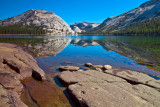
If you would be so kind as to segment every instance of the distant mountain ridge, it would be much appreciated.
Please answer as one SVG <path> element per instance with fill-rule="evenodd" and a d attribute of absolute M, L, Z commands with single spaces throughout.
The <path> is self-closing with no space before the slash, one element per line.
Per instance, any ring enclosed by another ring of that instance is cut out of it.
<path fill-rule="evenodd" d="M 145 21 L 151 19 L 149 20 L 154 19 L 160 16 L 160 0 L 151 0 L 147 2 L 146 2 L 139 6 L 139 7 L 127 12 L 122 14 L 118 16 L 112 17 L 110 17 L 103 21 L 104 22 L 97 27 L 92 30 L 93 33 L 113 33 L 120 30 L 124 29 L 136 23 Z"/>
<path fill-rule="evenodd" d="M 54 13 L 52 12 L 48 12 L 44 10 L 35 10 L 31 9 L 31 10 L 25 12 L 17 16 L 10 18 L 0 21 L 0 27 L 8 26 L 13 25 L 17 25 L 17 24 L 21 26 L 32 26 L 39 27 L 43 28 L 43 30 L 47 31 L 48 34 L 55 35 L 67 35 L 74 34 L 74 32 L 66 22 L 61 18 Z"/>
<path fill-rule="evenodd" d="M 94 28 L 98 26 L 99 25 L 101 24 L 97 23 L 92 23 L 86 22 L 83 22 L 79 23 L 72 24 L 69 26 L 73 29 L 72 30 L 79 33 L 89 31 Z"/>

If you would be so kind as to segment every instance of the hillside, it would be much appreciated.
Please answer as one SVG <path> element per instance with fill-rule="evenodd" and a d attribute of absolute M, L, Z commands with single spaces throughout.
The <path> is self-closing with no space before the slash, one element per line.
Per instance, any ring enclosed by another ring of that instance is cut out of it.
<path fill-rule="evenodd" d="M 150 19 L 146 21 L 134 24 L 122 30 L 115 32 L 113 33 L 126 34 L 133 34 L 137 35 L 142 34 L 147 35 L 151 34 L 158 35 L 160 34 L 160 18 L 156 18 L 154 19 Z"/>
<path fill-rule="evenodd" d="M 42 34 L 57 35 L 61 35 L 65 36 L 66 35 L 70 35 L 74 34 L 74 31 L 72 31 L 69 25 L 61 18 L 52 12 L 48 12 L 44 10 L 34 10 L 32 9 L 24 13 L 17 16 L 0 21 L 0 33 L 11 34 L 15 34 L 19 33 L 26 34 Z"/>
<path fill-rule="evenodd" d="M 144 3 L 137 8 L 134 9 L 130 11 L 115 17 L 112 17 L 108 18 L 101 24 L 97 27 L 93 29 L 90 33 L 103 33 L 101 34 L 113 33 L 127 28 L 137 23 L 139 23 L 157 18 L 160 16 L 160 0 L 151 0 L 149 1 L 145 3 Z"/>

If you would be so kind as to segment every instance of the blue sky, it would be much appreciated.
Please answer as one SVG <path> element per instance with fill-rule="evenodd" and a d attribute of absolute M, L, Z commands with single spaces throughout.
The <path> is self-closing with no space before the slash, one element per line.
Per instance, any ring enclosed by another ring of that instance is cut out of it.
<path fill-rule="evenodd" d="M 47 11 L 51 11 L 55 13 L 65 20 L 68 24 L 72 24 L 76 22 L 80 22 L 84 21 L 89 22 L 96 22 L 100 23 L 106 19 L 107 17 L 116 16 L 128 11 L 137 7 L 141 4 L 149 0 L 1 0 L 0 3 L 0 20 L 5 19 L 10 17 L 15 16 L 24 12 L 30 9 L 42 9 Z"/>

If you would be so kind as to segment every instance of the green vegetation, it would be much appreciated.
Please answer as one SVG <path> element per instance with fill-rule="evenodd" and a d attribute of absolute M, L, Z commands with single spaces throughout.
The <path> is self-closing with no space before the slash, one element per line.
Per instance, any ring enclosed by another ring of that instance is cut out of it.
<path fill-rule="evenodd" d="M 146 21 L 140 22 L 132 25 L 122 30 L 115 32 L 113 33 L 128 34 L 133 34 L 137 35 L 141 34 L 146 35 L 154 35 L 152 34 L 157 35 L 159 35 L 160 33 L 160 18 L 155 18 L 157 19 L 150 19 Z"/>
<path fill-rule="evenodd" d="M 160 48 L 159 49 L 160 45 L 160 37 L 152 36 L 153 37 L 141 36 L 124 36 L 126 37 L 122 36 L 118 36 L 114 37 L 114 36 L 108 39 L 106 39 L 100 40 L 105 43 L 110 42 L 113 44 L 116 44 L 118 47 L 120 42 L 121 43 L 123 44 L 124 43 L 128 46 L 133 46 L 137 48 L 142 48 L 140 49 L 146 50 L 151 52 L 156 51 L 154 52 L 159 52 Z"/>
<path fill-rule="evenodd" d="M 138 63 L 142 65 L 144 65 L 150 68 L 155 70 L 160 71 L 160 41 L 160 37 L 155 36 L 151 37 L 143 36 L 120 36 L 114 37 L 115 36 L 105 39 L 99 41 L 98 43 L 105 46 L 106 42 L 108 44 L 113 44 L 110 46 L 113 46 L 112 48 L 114 49 L 114 46 L 117 47 L 118 48 L 114 51 L 116 52 L 131 59 L 136 61 Z"/>
<path fill-rule="evenodd" d="M 149 19 L 146 21 L 139 22 L 131 25 L 124 29 L 120 30 L 115 30 L 122 26 L 125 24 L 122 24 L 114 25 L 110 27 L 104 26 L 97 28 L 94 29 L 88 32 L 83 32 L 80 34 L 85 34 L 94 35 L 92 34 L 96 35 L 94 34 L 99 35 L 138 35 L 136 36 L 143 35 L 149 35 L 147 36 L 153 35 L 151 36 L 156 35 L 154 36 L 160 35 L 160 18 L 157 18 L 153 19 Z"/>
<path fill-rule="evenodd" d="M 13 25 L 0 27 L 0 34 L 46 34 L 46 31 L 44 30 L 40 27 L 36 27 L 32 25 L 30 26 L 24 26 L 20 25 L 16 24 L 18 25 Z"/>

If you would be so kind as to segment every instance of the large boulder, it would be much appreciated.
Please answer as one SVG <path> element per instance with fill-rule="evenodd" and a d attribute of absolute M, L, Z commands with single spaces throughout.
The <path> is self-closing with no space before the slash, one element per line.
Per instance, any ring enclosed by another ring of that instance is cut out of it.
<path fill-rule="evenodd" d="M 11 107 L 9 106 L 18 107 L 27 107 L 25 106 L 27 105 L 22 102 L 20 97 L 22 89 L 23 89 L 23 85 L 20 81 L 24 80 L 29 77 L 33 77 L 35 79 L 39 81 L 42 81 L 46 79 L 44 71 L 38 67 L 36 60 L 30 55 L 25 52 L 21 49 L 15 45 L 10 44 L 6 44 L 0 43 L 0 85 L 0 95 L 1 97 L 0 102 L 3 102 L 0 104 L 4 107 Z"/>
<path fill-rule="evenodd" d="M 104 72 L 99 72 L 95 70 L 89 70 L 81 72 L 73 72 L 69 71 L 61 72 L 58 76 L 58 77 L 63 84 L 68 87 L 68 90 L 72 98 L 80 107 L 85 107 L 83 106 L 92 107 L 120 107 L 118 106 L 126 107 L 130 106 L 143 107 L 141 106 L 150 107 L 158 107 L 160 104 L 159 99 L 160 101 L 160 91 L 158 86 L 160 81 L 152 78 L 145 74 L 134 71 L 127 70 L 121 69 L 113 69 L 111 70 L 107 70 Z"/>
<path fill-rule="evenodd" d="M 0 46 L 0 63 L 2 71 L 7 67 L 14 71 L 22 76 L 22 79 L 24 79 L 24 78 L 33 76 L 33 78 L 40 80 L 45 80 L 45 74 L 42 69 L 39 68 L 35 59 L 30 55 L 25 52 L 21 49 L 19 48 L 15 45 L 9 44 L 5 44 L 1 43 Z"/>

